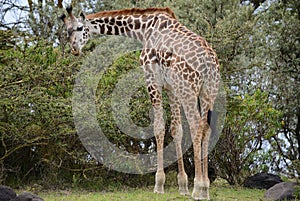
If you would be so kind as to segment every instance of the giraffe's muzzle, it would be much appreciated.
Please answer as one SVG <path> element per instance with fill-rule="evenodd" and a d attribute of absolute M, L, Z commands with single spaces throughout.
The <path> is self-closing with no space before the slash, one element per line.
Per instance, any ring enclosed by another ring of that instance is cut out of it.
<path fill-rule="evenodd" d="M 72 49 L 71 52 L 73 55 L 78 56 L 79 56 L 80 52 L 75 50 L 76 49 Z"/>

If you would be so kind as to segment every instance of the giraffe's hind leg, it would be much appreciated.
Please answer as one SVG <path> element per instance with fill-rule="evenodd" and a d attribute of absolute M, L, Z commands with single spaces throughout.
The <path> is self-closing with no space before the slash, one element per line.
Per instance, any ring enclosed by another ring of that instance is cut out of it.
<path fill-rule="evenodd" d="M 201 144 L 200 148 L 194 146 L 194 152 L 195 156 L 198 152 L 200 156 L 200 163 L 199 165 L 201 174 L 197 176 L 197 170 L 195 173 L 194 188 L 193 193 L 192 195 L 194 199 L 199 200 L 210 200 L 209 191 L 210 182 L 208 176 L 208 147 L 209 139 L 210 129 L 207 123 L 207 119 L 202 117 L 200 121 L 199 132 L 202 134 L 198 135 L 202 137 L 201 141 L 200 145 Z M 195 166 L 197 165 L 198 161 L 196 163 L 195 161 Z M 196 138 L 194 142 L 198 141 Z"/>
<path fill-rule="evenodd" d="M 209 193 L 210 181 L 208 175 L 208 149 L 210 132 L 211 132 L 209 127 L 205 121 L 207 120 L 203 120 L 203 136 L 201 150 L 202 157 L 201 158 L 201 163 L 202 173 L 200 182 L 196 184 L 196 181 L 195 184 L 196 188 L 199 188 L 200 194 L 200 199 L 207 200 L 211 199 L 210 198 Z"/>
<path fill-rule="evenodd" d="M 195 200 L 209 200 L 209 180 L 206 179 L 207 170 L 205 166 L 206 162 L 203 160 L 206 153 L 202 152 L 204 151 L 203 146 L 206 142 L 202 141 L 205 140 L 204 135 L 206 134 L 205 127 L 207 124 L 207 119 L 205 115 L 204 119 L 200 114 L 197 103 L 198 99 L 196 95 L 190 92 L 190 96 L 185 96 L 185 100 L 182 105 L 187 119 L 189 123 L 192 141 L 193 142 L 194 158 L 195 171 L 194 186 L 192 194 L 192 198 Z"/>
<path fill-rule="evenodd" d="M 209 133 L 210 131 L 207 122 L 206 118 L 201 118 L 200 121 L 199 127 L 198 127 L 196 135 L 193 140 L 194 154 L 195 174 L 194 183 L 194 187 L 193 191 L 192 196 L 195 200 L 210 200 L 209 191 L 210 182 L 208 176 L 208 147 Z"/>
<path fill-rule="evenodd" d="M 198 130 L 197 137 L 201 138 L 200 148 L 196 147 L 201 150 L 194 151 L 194 155 L 197 152 L 199 152 L 200 160 L 200 167 L 201 173 L 198 177 L 201 180 L 197 180 L 197 176 L 196 178 L 195 176 L 195 182 L 194 191 L 193 193 L 194 197 L 205 200 L 209 200 L 210 199 L 209 192 L 210 181 L 208 175 L 208 155 L 209 141 L 211 133 L 211 127 L 215 128 L 216 125 L 211 125 L 216 123 L 217 122 L 212 122 L 211 119 L 213 112 L 213 105 L 216 95 L 216 94 L 213 89 L 208 90 L 204 88 L 200 96 L 200 122 Z M 200 192 L 198 197 L 197 192 Z M 196 162 L 195 165 L 196 167 Z"/>

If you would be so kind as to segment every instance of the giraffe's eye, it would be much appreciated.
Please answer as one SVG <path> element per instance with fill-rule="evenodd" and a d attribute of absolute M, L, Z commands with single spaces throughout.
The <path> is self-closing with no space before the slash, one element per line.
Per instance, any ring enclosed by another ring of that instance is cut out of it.
<path fill-rule="evenodd" d="M 83 26 L 80 26 L 79 28 L 78 26 L 76 30 L 78 31 L 82 31 L 83 30 Z"/>

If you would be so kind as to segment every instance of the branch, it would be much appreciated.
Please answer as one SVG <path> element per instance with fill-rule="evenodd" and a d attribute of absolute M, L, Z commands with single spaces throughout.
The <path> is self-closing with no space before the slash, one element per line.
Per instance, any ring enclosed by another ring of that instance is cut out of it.
<path fill-rule="evenodd" d="M 4 88 L 12 85 L 21 84 L 25 82 L 24 80 L 17 80 L 19 81 L 12 82 L 5 84 L 0 85 L 0 88 Z"/>
<path fill-rule="evenodd" d="M 5 153 L 0 159 L 0 161 L 2 161 L 6 158 L 8 157 L 16 151 L 26 147 L 36 146 L 43 145 L 48 145 L 48 143 L 42 142 L 38 143 L 24 144 L 19 146 L 11 149 L 11 150 L 5 152 Z"/>

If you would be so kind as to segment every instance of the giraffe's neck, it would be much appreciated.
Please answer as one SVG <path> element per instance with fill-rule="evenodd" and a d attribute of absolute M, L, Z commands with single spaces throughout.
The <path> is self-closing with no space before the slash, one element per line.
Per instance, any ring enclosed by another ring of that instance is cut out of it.
<path fill-rule="evenodd" d="M 158 16 L 163 16 L 163 14 L 147 14 L 149 15 L 143 14 L 145 15 L 124 15 L 114 16 L 96 17 L 90 18 L 92 17 L 87 16 L 87 21 L 88 19 L 87 25 L 91 34 L 117 35 L 125 36 L 136 39 L 143 43 L 147 37 L 155 27 L 160 20 Z"/>

